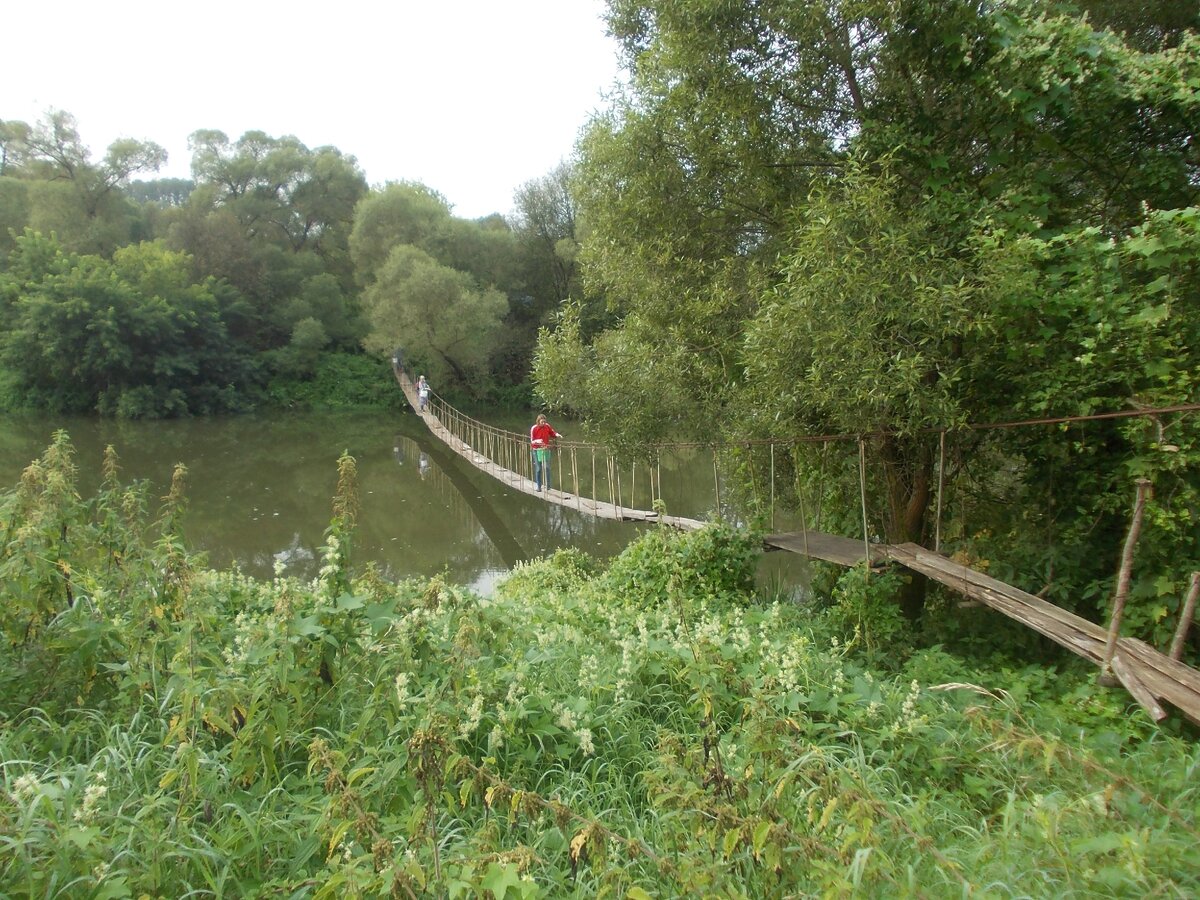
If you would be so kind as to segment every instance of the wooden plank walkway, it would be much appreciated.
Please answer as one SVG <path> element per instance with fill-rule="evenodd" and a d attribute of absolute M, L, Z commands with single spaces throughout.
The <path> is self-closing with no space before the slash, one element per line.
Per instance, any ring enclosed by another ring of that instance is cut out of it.
<path fill-rule="evenodd" d="M 660 517 L 656 512 L 637 509 L 568 493 L 555 489 L 538 491 L 535 482 L 522 474 L 503 467 L 457 437 L 431 411 L 421 411 L 414 384 L 406 372 L 396 368 L 395 376 L 412 409 L 425 423 L 433 434 L 469 463 L 514 490 L 534 496 L 549 503 L 569 508 L 594 517 L 615 520 L 666 524 L 684 530 L 696 530 L 707 524 L 699 520 L 670 516 Z"/>
<path fill-rule="evenodd" d="M 849 567 L 857 565 L 865 558 L 865 545 L 863 541 L 836 535 L 811 531 L 807 532 L 766 535 L 764 542 L 768 549 L 784 550 L 812 558 L 830 562 Z M 872 566 L 884 563 L 889 559 L 885 545 L 873 544 L 871 548 L 871 562 Z"/>
<path fill-rule="evenodd" d="M 896 545 L 870 544 L 872 566 L 892 560 L 1023 624 L 1097 666 L 1103 663 L 1107 641 L 1107 629 L 1020 589 L 955 562 L 942 555 L 912 543 Z M 1134 638 L 1120 638 L 1112 661 L 1113 674 L 1156 720 L 1162 721 L 1168 713 L 1156 702 L 1163 699 L 1179 709 L 1188 719 L 1200 726 L 1200 673 Z M 816 531 L 768 535 L 763 541 L 767 546 L 850 567 L 862 563 L 866 548 L 862 541 Z"/>
<path fill-rule="evenodd" d="M 1035 596 L 915 544 L 869 544 L 847 537 L 811 531 L 768 535 L 764 546 L 850 567 L 860 564 L 869 553 L 872 567 L 895 562 L 951 588 L 984 605 L 1035 630 L 1066 649 L 1098 665 L 1103 663 L 1107 638 L 1106 629 Z M 1175 706 L 1191 721 L 1200 726 L 1200 672 L 1174 660 L 1138 639 L 1120 638 L 1112 662 L 1112 673 L 1157 721 L 1168 715 L 1157 701 L 1164 700 Z M 394 373 L 409 403 L 437 438 L 477 468 L 515 490 L 592 516 L 623 521 L 659 522 L 684 530 L 696 530 L 708 523 L 683 517 L 662 517 L 652 511 L 634 509 L 554 490 L 537 491 L 534 481 L 501 466 L 454 435 L 432 412 L 421 412 L 414 383 L 399 367 Z"/>

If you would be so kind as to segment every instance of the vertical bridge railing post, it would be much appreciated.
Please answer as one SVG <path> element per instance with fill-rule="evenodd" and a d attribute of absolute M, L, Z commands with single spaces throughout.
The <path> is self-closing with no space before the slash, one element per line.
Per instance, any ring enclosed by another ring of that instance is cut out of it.
<path fill-rule="evenodd" d="M 1136 483 L 1137 491 L 1131 523 L 1123 549 L 1105 650 L 1099 677 L 1102 681 L 1107 678 L 1117 646 L 1122 618 L 1130 587 L 1134 551 L 1140 532 L 1144 509 L 1150 493 L 1151 482 L 1144 478 L 1139 478 Z"/>
<path fill-rule="evenodd" d="M 860 496 L 862 511 L 864 547 L 866 570 L 869 576 L 871 568 L 871 561 L 866 494 L 866 458 L 865 441 L 861 436 L 858 441 L 859 453 Z"/>

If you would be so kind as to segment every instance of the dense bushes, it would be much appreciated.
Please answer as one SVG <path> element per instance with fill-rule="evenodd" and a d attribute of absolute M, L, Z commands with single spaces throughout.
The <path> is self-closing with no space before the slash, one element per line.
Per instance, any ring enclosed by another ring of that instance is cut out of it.
<path fill-rule="evenodd" d="M 681 536 L 655 529 L 602 571 L 581 553 L 565 552 L 516 568 L 492 598 L 478 598 L 439 579 L 389 584 L 370 571 L 351 577 L 355 464 L 344 457 L 318 578 L 261 580 L 199 568 L 178 540 L 182 471 L 157 519 L 147 518 L 143 491 L 118 485 L 113 455 L 101 493 L 86 503 L 75 496 L 69 443 L 61 436 L 0 505 L 2 621 L 0 891 L 11 896 L 260 896 L 657 896 L 1190 894 L 1200 888 L 1194 748 L 1093 691 L 1068 725 L 1029 698 L 1050 693 L 1044 677 L 1023 701 L 1017 690 L 1034 676 L 1005 672 L 1005 692 L 971 683 L 954 657 L 929 651 L 912 657 L 903 679 L 881 677 L 810 623 L 802 607 L 758 604 L 742 590 L 748 545 L 720 529 Z"/>
<path fill-rule="evenodd" d="M 271 381 L 267 389 L 267 401 L 273 407 L 309 409 L 397 408 L 405 404 L 404 396 L 397 386 L 389 363 L 376 357 L 346 353 L 326 353 L 319 356 L 311 377 L 305 378 L 279 376 Z"/>

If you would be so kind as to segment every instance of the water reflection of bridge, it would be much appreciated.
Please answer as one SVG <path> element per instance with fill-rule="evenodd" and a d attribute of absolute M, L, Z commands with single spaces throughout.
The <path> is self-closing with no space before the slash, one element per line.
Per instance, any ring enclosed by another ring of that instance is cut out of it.
<path fill-rule="evenodd" d="M 1166 700 L 1178 708 L 1193 722 L 1200 725 L 1200 672 L 1136 639 L 1118 637 L 1102 627 L 1023 590 L 1006 584 L 916 544 L 886 545 L 808 530 L 772 535 L 764 538 L 768 549 L 781 550 L 845 566 L 894 562 L 959 592 L 981 604 L 1019 622 L 1112 674 L 1157 721 L 1168 715 L 1157 701 Z M 557 454 L 557 483 L 570 489 L 538 491 L 532 477 L 528 436 L 492 427 L 466 416 L 434 394 L 422 411 L 411 378 L 398 366 L 394 374 L 411 407 L 444 444 L 475 467 L 512 488 L 549 503 L 598 517 L 627 521 L 656 522 L 687 530 L 703 528 L 704 522 L 624 505 L 621 476 L 611 452 L 578 442 L 561 442 Z M 656 493 L 654 468 L 645 471 L 653 506 Z M 720 505 L 719 480 L 716 487 L 718 509 Z M 631 498 L 636 487 L 629 485 Z"/>
<path fill-rule="evenodd" d="M 479 495 L 476 488 L 454 463 L 451 456 L 441 444 L 424 437 L 407 438 L 397 434 L 394 440 L 394 453 L 401 464 L 416 464 L 422 480 L 430 482 L 454 506 L 461 506 L 470 511 L 507 566 L 512 566 L 528 557 L 502 516 Z"/>

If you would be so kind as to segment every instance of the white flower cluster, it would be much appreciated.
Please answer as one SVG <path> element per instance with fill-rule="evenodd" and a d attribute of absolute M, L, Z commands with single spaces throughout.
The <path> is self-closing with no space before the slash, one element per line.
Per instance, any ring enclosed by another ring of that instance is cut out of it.
<path fill-rule="evenodd" d="M 410 674 L 406 672 L 400 672 L 396 675 L 394 683 L 398 707 L 402 710 L 413 702 L 413 699 L 409 692 Z"/>
<path fill-rule="evenodd" d="M 593 654 L 588 654 L 581 659 L 578 680 L 581 687 L 587 691 L 595 690 L 600 684 L 599 658 Z"/>
<path fill-rule="evenodd" d="M 235 633 L 232 646 L 224 648 L 222 655 L 226 663 L 231 669 L 245 662 L 256 640 L 255 630 L 258 624 L 257 620 L 250 617 L 245 611 L 238 613 L 234 620 Z"/>
<path fill-rule="evenodd" d="M 82 805 L 73 812 L 73 819 L 82 824 L 88 824 L 93 820 L 100 801 L 107 793 L 107 787 L 105 783 L 106 777 L 104 772 L 97 772 L 94 776 L 94 780 L 86 787 Z"/>
<path fill-rule="evenodd" d="M 330 579 L 340 571 L 340 543 L 335 534 L 328 537 L 326 544 L 321 549 L 321 553 L 323 564 L 314 583 L 314 587 L 319 590 L 323 589 L 328 590 L 330 586 Z"/>
<path fill-rule="evenodd" d="M 504 733 L 500 725 L 496 723 L 493 727 L 488 736 L 488 753 L 493 754 L 503 747 L 504 741 Z"/>
<path fill-rule="evenodd" d="M 575 712 L 561 702 L 554 706 L 557 717 L 556 724 L 566 731 L 573 733 L 579 744 L 580 748 L 585 755 L 590 756 L 594 754 L 595 750 L 592 731 L 585 727 L 581 728 Z"/>
<path fill-rule="evenodd" d="M 727 614 L 714 613 L 703 616 L 696 628 L 697 640 L 715 647 L 730 645 L 742 654 L 749 650 L 752 643 L 751 631 L 745 624 L 743 611 L 739 608 Z"/>
<path fill-rule="evenodd" d="M 576 736 L 579 741 L 581 751 L 587 756 L 593 755 L 595 751 L 591 729 L 586 728 L 576 731 Z"/>
<path fill-rule="evenodd" d="M 525 673 L 523 670 L 519 669 L 514 672 L 514 676 L 509 686 L 505 701 L 506 705 L 515 705 L 521 701 L 527 693 L 524 685 Z"/>
<path fill-rule="evenodd" d="M 561 728 L 568 731 L 574 731 L 576 727 L 575 713 L 564 704 L 558 703 L 555 708 L 557 719 L 556 724 Z"/>
<path fill-rule="evenodd" d="M 458 731 L 459 736 L 465 739 L 475 732 L 479 725 L 482 719 L 484 700 L 482 694 L 476 694 L 467 712 L 467 716 L 465 720 L 459 724 Z"/>
<path fill-rule="evenodd" d="M 911 683 L 909 692 L 902 705 L 900 716 L 891 726 L 891 734 L 911 733 L 918 727 L 926 722 L 926 717 L 917 715 L 916 707 L 920 692 L 920 687 L 918 681 L 914 679 Z"/>
<path fill-rule="evenodd" d="M 34 774 L 26 773 L 16 778 L 13 782 L 12 789 L 9 793 L 10 799 L 16 804 L 21 805 L 35 794 L 40 784 L 39 779 Z"/>
<path fill-rule="evenodd" d="M 779 657 L 777 678 L 780 690 L 784 693 L 795 693 L 808 684 L 808 666 L 809 662 L 808 641 L 806 637 L 801 636 L 785 646 Z"/>
<path fill-rule="evenodd" d="M 629 700 L 629 689 L 632 685 L 633 675 L 641 658 L 638 651 L 641 646 L 637 635 L 628 635 L 620 640 L 619 644 L 621 651 L 621 661 L 618 667 L 616 682 L 614 686 L 614 704 L 621 705 Z"/>

